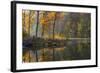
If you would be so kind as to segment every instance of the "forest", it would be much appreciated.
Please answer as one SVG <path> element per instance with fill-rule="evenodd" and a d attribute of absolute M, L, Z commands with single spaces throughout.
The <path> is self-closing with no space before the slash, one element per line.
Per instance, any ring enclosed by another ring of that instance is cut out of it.
<path fill-rule="evenodd" d="M 23 9 L 22 12 L 22 42 L 23 40 L 22 48 L 23 52 L 22 53 L 22 60 L 24 63 L 37 62 L 57 61 L 65 61 L 82 60 L 91 59 L 91 14 L 89 13 L 72 12 L 68 12 L 50 11 L 45 11 L 27 10 Z"/>

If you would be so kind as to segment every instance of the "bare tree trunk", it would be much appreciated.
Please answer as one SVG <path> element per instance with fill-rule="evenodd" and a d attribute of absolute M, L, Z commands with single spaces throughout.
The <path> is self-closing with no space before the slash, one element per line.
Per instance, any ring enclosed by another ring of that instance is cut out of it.
<path fill-rule="evenodd" d="M 43 28 L 41 36 L 43 37 L 44 35 L 44 26 L 42 26 L 42 30 Z M 42 52 L 43 52 L 42 56 L 44 60 L 44 49 L 45 51 L 44 47 Z"/>
<path fill-rule="evenodd" d="M 42 30 L 41 37 L 45 36 L 44 35 L 44 26 L 42 24 Z M 45 51 L 44 47 L 42 52 L 43 52 L 42 56 L 44 61 L 44 49 Z M 44 12 L 43 15 L 43 19 L 45 15 L 45 14 Z"/>
<path fill-rule="evenodd" d="M 55 28 L 56 18 L 56 12 L 55 15 L 53 26 L 53 41 L 55 37 L 55 33 L 54 30 L 55 32 Z M 55 49 L 53 47 L 53 60 L 55 60 Z"/>
<path fill-rule="evenodd" d="M 38 31 L 39 19 L 39 11 L 37 11 L 37 21 L 36 32 L 36 33 L 35 37 L 36 35 L 36 39 L 38 35 Z M 36 53 L 36 60 L 38 63 L 38 56 L 37 47 L 35 51 Z M 37 40 L 36 41 L 36 46 L 37 44 Z"/>
<path fill-rule="evenodd" d="M 29 11 L 29 25 L 28 32 L 30 38 L 30 23 L 31 11 Z M 29 62 L 31 62 L 31 58 L 30 53 L 31 55 L 31 50 L 29 50 Z"/>

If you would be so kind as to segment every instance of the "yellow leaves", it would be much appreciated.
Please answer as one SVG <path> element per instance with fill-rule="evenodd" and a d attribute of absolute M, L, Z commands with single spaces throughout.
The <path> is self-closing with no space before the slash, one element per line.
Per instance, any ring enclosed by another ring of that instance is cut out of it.
<path fill-rule="evenodd" d="M 61 39 L 65 40 L 66 38 L 65 39 L 64 35 L 60 34 L 54 34 L 54 39 L 63 40 Z M 50 35 L 49 36 L 46 32 L 44 35 L 44 38 L 49 39 L 53 39 L 52 34 Z"/>
<path fill-rule="evenodd" d="M 24 16 L 25 18 L 24 17 L 22 24 L 23 22 L 23 28 L 25 28 L 24 31 L 25 29 L 26 33 L 28 33 L 29 21 L 28 15 L 25 14 Z"/>
<path fill-rule="evenodd" d="M 54 19 L 55 17 L 56 12 L 48 12 L 47 14 L 42 16 L 40 19 L 40 23 L 43 24 L 47 23 Z"/>
<path fill-rule="evenodd" d="M 55 34 L 54 37 L 56 39 L 58 39 L 61 40 L 66 38 L 60 34 Z"/>
<path fill-rule="evenodd" d="M 29 51 L 27 52 L 23 55 L 23 61 L 25 62 L 29 62 Z"/>
<path fill-rule="evenodd" d="M 63 12 L 61 13 L 60 14 L 60 18 L 64 18 L 64 14 L 66 13 Z"/>
<path fill-rule="evenodd" d="M 35 21 L 35 11 L 30 11 L 30 25 L 32 25 Z"/>
<path fill-rule="evenodd" d="M 23 59 L 23 62 L 30 62 L 28 61 L 32 62 L 35 62 L 36 60 L 35 56 L 34 54 L 33 56 L 31 51 L 28 51 L 24 52 L 22 59 Z"/>
<path fill-rule="evenodd" d="M 64 14 L 64 12 L 61 12 L 57 13 L 57 18 L 62 20 L 64 17 L 65 12 Z"/>
<path fill-rule="evenodd" d="M 45 19 L 41 19 L 40 22 L 40 24 L 45 25 L 46 24 L 46 20 Z"/>
<path fill-rule="evenodd" d="M 47 28 L 51 25 L 51 21 L 54 21 L 55 16 L 56 12 L 42 12 L 40 16 L 41 16 L 40 19 L 40 23 L 43 27 L 42 31 L 43 30 L 45 31 L 49 29 Z"/>
<path fill-rule="evenodd" d="M 47 16 L 49 21 L 50 20 L 51 20 L 55 18 L 55 16 L 56 12 L 49 12 Z"/>
<path fill-rule="evenodd" d="M 44 33 L 44 34 L 48 33 L 48 32 L 51 28 L 48 27 L 53 27 L 55 21 L 58 21 L 63 19 L 65 14 L 64 12 L 60 12 L 48 11 L 39 11 L 39 21 L 38 19 L 39 26 L 42 26 L 41 32 L 42 30 Z M 33 28 L 32 28 L 34 24 L 37 24 L 37 11 L 27 10 L 23 10 L 22 13 L 22 22 L 24 30 L 26 33 L 29 33 L 32 32 Z M 56 24 L 56 23 L 55 22 L 55 24 Z M 29 31 L 30 31 L 31 32 L 29 32 Z M 46 37 L 47 37 L 47 36 L 46 35 Z M 50 37 L 50 36 L 49 35 L 49 37 Z M 57 36 L 57 38 L 58 38 L 58 37 Z"/>
<path fill-rule="evenodd" d="M 51 17 L 54 17 L 56 13 L 57 12 L 51 12 L 50 16 L 51 14 Z"/>
<path fill-rule="evenodd" d="M 25 10 L 23 10 L 22 13 L 22 21 L 23 27 L 26 33 L 30 32 L 29 31 L 30 28 L 31 30 L 30 26 L 31 27 L 35 20 L 34 17 L 35 19 L 35 11 Z"/>
<path fill-rule="evenodd" d="M 64 47 L 60 48 L 56 48 L 56 51 L 63 52 L 64 51 Z"/>
<path fill-rule="evenodd" d="M 54 21 L 55 17 L 57 18 L 56 19 L 58 19 L 63 18 L 64 14 L 65 13 L 62 13 L 58 12 L 60 13 L 56 12 L 43 12 L 41 16 L 40 14 L 41 18 L 40 16 L 40 24 L 42 24 L 45 28 L 45 26 L 49 26 L 51 24 L 48 24 L 52 22 L 50 21 Z M 56 16 L 57 15 L 57 17 Z"/>

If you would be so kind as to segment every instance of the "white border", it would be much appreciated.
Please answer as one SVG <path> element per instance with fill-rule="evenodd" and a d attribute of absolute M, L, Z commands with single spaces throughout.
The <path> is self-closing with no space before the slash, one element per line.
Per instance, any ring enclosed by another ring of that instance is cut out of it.
<path fill-rule="evenodd" d="M 17 15 L 16 13 L 17 18 L 16 22 L 17 34 L 17 39 L 16 43 L 17 43 L 16 47 L 17 45 L 16 50 L 17 53 L 16 58 L 17 70 L 28 69 L 32 69 L 45 68 L 60 67 L 65 67 L 80 66 L 90 65 L 94 65 L 96 64 L 95 59 L 96 61 L 96 47 L 95 43 L 96 39 L 95 40 L 96 36 L 95 38 L 96 33 L 95 26 L 96 28 L 96 23 L 95 19 L 96 20 L 95 16 L 96 10 L 94 8 L 90 8 L 74 7 L 67 7 L 53 6 L 37 5 L 33 5 L 29 4 L 31 5 L 25 4 L 17 4 Z M 22 9 L 35 10 L 40 10 L 53 11 L 57 11 L 72 12 L 78 12 L 91 13 L 91 60 L 87 60 L 71 61 L 64 61 L 50 62 L 46 62 L 30 63 L 22 63 L 22 35 L 21 37 L 22 33 Z"/>

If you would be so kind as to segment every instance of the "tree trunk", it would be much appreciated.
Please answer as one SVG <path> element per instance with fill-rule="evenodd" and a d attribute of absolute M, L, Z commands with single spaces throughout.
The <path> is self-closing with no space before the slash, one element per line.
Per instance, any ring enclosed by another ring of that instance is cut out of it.
<path fill-rule="evenodd" d="M 39 19 L 39 11 L 37 11 L 37 21 L 36 32 L 36 33 L 35 37 L 36 35 L 36 39 L 38 35 L 38 31 Z M 35 51 L 36 55 L 36 60 L 38 63 L 38 56 L 37 47 Z M 36 46 L 37 44 L 37 40 L 36 41 Z"/>
<path fill-rule="evenodd" d="M 56 12 L 55 15 L 53 26 L 53 41 L 55 37 L 55 33 L 54 30 L 55 32 L 55 28 L 56 18 Z M 53 47 L 53 60 L 55 60 L 55 49 Z"/>
<path fill-rule="evenodd" d="M 41 37 L 45 36 L 44 35 L 44 26 L 42 24 L 42 30 Z M 44 49 L 45 51 L 44 47 L 42 52 L 43 52 L 42 56 L 44 61 Z M 45 14 L 44 12 L 43 15 L 43 19 L 45 15 Z"/>
<path fill-rule="evenodd" d="M 29 26 L 28 30 L 29 36 L 30 38 L 30 23 L 31 11 L 29 11 Z M 29 50 L 29 62 L 31 62 L 31 58 L 30 53 L 31 55 L 31 50 Z"/>

